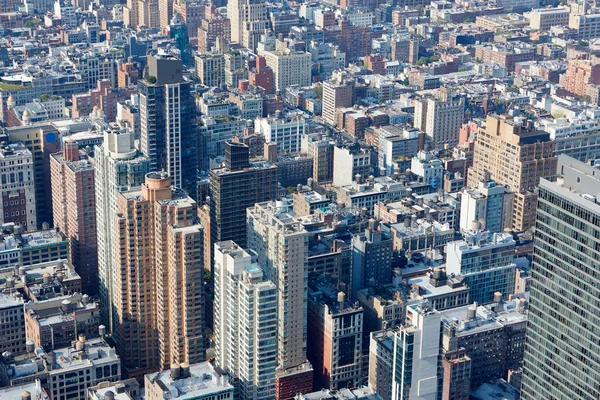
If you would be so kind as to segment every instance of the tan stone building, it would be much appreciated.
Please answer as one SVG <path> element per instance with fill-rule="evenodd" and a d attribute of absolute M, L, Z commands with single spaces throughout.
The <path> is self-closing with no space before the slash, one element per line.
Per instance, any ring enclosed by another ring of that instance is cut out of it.
<path fill-rule="evenodd" d="M 141 188 L 119 194 L 116 230 L 117 242 L 116 251 L 119 256 L 118 280 L 121 284 L 115 286 L 115 334 L 118 349 L 124 360 L 124 370 L 129 377 L 137 377 L 149 372 L 167 368 L 172 364 L 195 363 L 204 360 L 205 352 L 203 333 L 204 324 L 203 287 L 204 270 L 203 265 L 203 228 L 197 221 L 196 203 L 184 192 L 171 186 L 170 179 L 166 173 L 149 173 Z"/>
<path fill-rule="evenodd" d="M 469 169 L 467 185 L 471 188 L 475 188 L 488 172 L 491 179 L 515 193 L 515 198 L 513 207 L 512 228 L 517 231 L 524 231 L 533 225 L 535 218 L 536 196 L 535 191 L 541 177 L 553 176 L 556 172 L 557 158 L 553 156 L 554 144 L 551 140 L 548 133 L 535 130 L 531 123 L 506 116 L 496 116 L 488 115 L 486 123 L 486 129 L 481 129 L 475 142 L 473 166 Z"/>

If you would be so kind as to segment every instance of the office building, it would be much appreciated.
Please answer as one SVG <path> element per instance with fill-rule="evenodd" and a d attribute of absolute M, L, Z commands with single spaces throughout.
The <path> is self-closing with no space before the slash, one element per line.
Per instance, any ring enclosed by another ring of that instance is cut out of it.
<path fill-rule="evenodd" d="M 95 295 L 98 290 L 98 274 L 96 226 L 96 207 L 94 169 L 86 154 L 80 154 L 78 144 L 72 140 L 65 140 L 63 152 L 51 155 L 50 159 L 52 192 L 53 196 L 54 226 L 65 234 L 69 240 L 71 261 L 75 266 L 83 281 L 83 292 L 90 295 Z"/>
<path fill-rule="evenodd" d="M 451 242 L 447 244 L 446 268 L 448 273 L 462 276 L 470 290 L 470 300 L 483 304 L 492 303 L 495 292 L 501 292 L 505 297 L 514 293 L 516 266 L 514 261 L 515 255 L 515 242 L 511 234 L 483 232 L 466 232 L 464 241 Z"/>
<path fill-rule="evenodd" d="M 470 400 L 470 389 L 472 361 L 463 348 L 458 350 L 444 353 L 442 360 L 443 379 L 442 392 L 442 400 Z"/>
<path fill-rule="evenodd" d="M 270 399 L 274 398 L 277 344 L 272 338 L 276 337 L 277 323 L 277 290 L 275 284 L 263 279 L 264 275 L 262 270 L 252 259 L 251 255 L 231 241 L 215 243 L 214 286 L 215 295 L 214 306 L 215 347 L 215 363 L 232 378 L 240 399 L 254 400 L 263 399 Z"/>
<path fill-rule="evenodd" d="M 464 189 L 461 194 L 460 227 L 461 232 L 483 230 L 487 230 L 493 233 L 499 233 L 511 225 L 512 209 L 512 194 L 506 192 L 504 186 L 499 185 L 495 182 L 488 179 L 480 181 L 478 187 L 474 189 Z"/>
<path fill-rule="evenodd" d="M 226 141 L 225 146 L 225 161 L 223 166 L 209 171 L 210 187 L 210 219 L 211 239 L 212 243 L 231 240 L 243 248 L 246 244 L 246 232 L 245 228 L 246 216 L 246 209 L 257 203 L 275 199 L 277 197 L 278 179 L 277 167 L 266 161 L 249 162 L 249 147 L 241 143 Z"/>
<path fill-rule="evenodd" d="M 98 270 L 100 306 L 103 322 L 108 328 L 113 333 L 114 291 L 117 281 L 117 266 L 120 262 L 116 255 L 115 226 L 118 193 L 138 186 L 144 183 L 145 176 L 151 166 L 149 160 L 141 155 L 133 146 L 134 140 L 134 132 L 126 130 L 122 131 L 105 131 L 103 145 L 95 147 L 94 156 L 95 181 L 97 241 L 98 255 Z"/>
<path fill-rule="evenodd" d="M 363 375 L 361 368 L 362 362 L 363 308 L 347 300 L 344 292 L 337 292 L 333 286 L 315 283 L 310 285 L 308 304 L 308 357 L 315 371 L 314 378 L 318 386 L 335 390 L 358 387 Z"/>
<path fill-rule="evenodd" d="M 221 88 L 225 83 L 225 60 L 224 56 L 220 54 L 205 53 L 196 55 L 195 60 L 196 74 L 201 84 L 210 87 L 214 87 Z"/>
<path fill-rule="evenodd" d="M 308 246 L 308 233 L 302 224 L 289 214 L 289 205 L 284 202 L 265 202 L 256 204 L 248 210 L 247 219 L 248 247 L 258 252 L 258 264 L 264 268 L 265 276 L 277 285 L 277 335 L 276 339 L 277 347 L 277 365 L 279 369 L 285 369 L 303 364 L 306 360 L 307 329 L 306 325 L 307 311 L 307 287 L 308 273 L 307 268 Z"/>
<path fill-rule="evenodd" d="M 424 132 L 427 140 L 430 142 L 433 149 L 443 149 L 446 145 L 451 148 L 455 147 L 459 141 L 459 133 L 464 117 L 464 99 L 441 96 L 437 98 L 432 98 L 422 99 L 415 101 L 415 109 L 414 126 Z"/>
<path fill-rule="evenodd" d="M 368 386 L 378 393 L 384 399 L 391 399 L 392 379 L 393 364 L 394 358 L 394 341 L 395 335 L 392 329 L 387 330 L 373 331 L 370 335 L 369 358 Z"/>
<path fill-rule="evenodd" d="M 583 15 L 576 12 L 571 12 L 569 16 L 569 21 L 568 26 L 572 29 L 576 30 L 580 39 L 585 40 L 596 38 L 600 36 L 600 14 L 596 13 L 587 14 Z"/>
<path fill-rule="evenodd" d="M 25 344 L 26 339 L 25 330 L 25 322 L 23 301 L 12 296 L 10 292 L 11 287 L 6 287 L 6 294 L 0 294 L 0 354 L 7 352 L 17 355 L 25 353 L 26 349 Z"/>
<path fill-rule="evenodd" d="M 124 371 L 130 377 L 137 377 L 156 369 L 163 369 L 173 364 L 195 363 L 204 359 L 205 352 L 204 333 L 204 309 L 203 286 L 204 276 L 203 247 L 204 241 L 203 228 L 197 221 L 196 203 L 182 190 L 171 185 L 167 172 L 157 173 L 148 173 L 142 187 L 118 194 L 115 230 L 116 242 L 115 251 L 119 256 L 116 281 L 123 283 L 114 287 L 115 309 L 114 333 L 118 349 L 124 360 Z"/>
<path fill-rule="evenodd" d="M 541 31 L 549 31 L 552 26 L 568 26 L 570 10 L 566 7 L 557 7 L 555 8 L 544 8 L 532 10 L 529 14 L 529 26 L 533 29 Z"/>
<path fill-rule="evenodd" d="M 380 229 L 377 222 L 372 218 L 363 234 L 357 235 L 352 238 L 353 257 L 352 262 L 351 298 L 354 302 L 357 298 L 358 290 L 368 287 L 391 284 L 392 274 L 392 257 L 393 241 L 391 237 Z"/>
<path fill-rule="evenodd" d="M 480 181 L 489 178 L 498 184 L 505 186 L 508 191 L 515 193 L 513 206 L 512 229 L 519 231 L 523 231 L 534 225 L 535 217 L 536 196 L 535 191 L 541 177 L 548 177 L 556 174 L 556 158 L 553 154 L 554 148 L 554 143 L 546 132 L 536 130 L 530 122 L 517 118 L 488 115 L 486 122 L 486 129 L 478 132 L 474 147 L 473 164 L 469 170 L 467 184 L 470 189 L 478 186 Z"/>
<path fill-rule="evenodd" d="M 148 77 L 138 82 L 140 97 L 140 122 L 141 126 L 140 147 L 141 152 L 150 160 L 151 170 L 158 171 L 163 170 L 167 172 L 171 178 L 174 186 L 181 188 L 195 198 L 196 192 L 198 163 L 196 121 L 196 108 L 194 99 L 190 91 L 192 83 L 183 79 L 183 66 L 181 60 L 169 55 L 159 54 L 148 55 Z"/>
<path fill-rule="evenodd" d="M 186 363 L 179 365 L 174 365 L 169 369 L 159 372 L 148 374 L 144 377 L 144 383 L 146 399 L 151 400 L 161 400 L 166 398 L 175 400 L 179 399 L 234 400 L 234 387 L 228 382 L 228 378 L 223 372 L 216 369 L 208 362 L 202 362 L 190 365 Z"/>
<path fill-rule="evenodd" d="M 263 51 L 261 55 L 265 57 L 266 65 L 272 69 L 275 83 L 275 90 L 283 94 L 287 88 L 292 86 L 303 87 L 311 85 L 311 81 L 312 61 L 310 53 L 296 51 L 289 48 L 283 50 Z"/>
<path fill-rule="evenodd" d="M 598 202 L 600 191 L 600 173 L 598 169 L 565 156 L 559 156 L 557 182 L 542 180 L 540 184 L 536 222 L 529 317 L 521 399 L 527 400 L 543 398 L 550 399 L 588 399 L 600 396 L 600 362 L 596 356 L 600 351 L 600 346 L 596 337 L 597 325 L 592 321 L 600 312 L 600 306 L 598 302 L 600 283 L 597 275 L 600 243 L 600 206 Z"/>
<path fill-rule="evenodd" d="M 0 151 L 0 175 L 1 181 L 0 224 L 12 223 L 19 225 L 26 231 L 34 231 L 38 228 L 33 157 L 31 152 L 20 142 L 1 146 Z"/>
<path fill-rule="evenodd" d="M 277 370 L 275 376 L 275 400 L 292 400 L 302 393 L 310 393 L 313 389 L 313 369 L 310 363 L 307 361 L 302 364 L 297 366 Z"/>
<path fill-rule="evenodd" d="M 158 0 L 159 19 L 159 23 L 160 23 L 159 27 L 162 28 L 168 27 L 171 20 L 173 16 L 173 5 L 174 1 L 170 0 Z"/>
<path fill-rule="evenodd" d="M 406 400 L 416 398 L 426 400 L 434 400 L 438 398 L 439 387 L 438 376 L 440 357 L 440 313 L 429 307 L 426 301 L 419 304 L 412 305 L 407 307 L 406 322 L 397 329 L 394 333 L 392 380 L 392 400 Z"/>

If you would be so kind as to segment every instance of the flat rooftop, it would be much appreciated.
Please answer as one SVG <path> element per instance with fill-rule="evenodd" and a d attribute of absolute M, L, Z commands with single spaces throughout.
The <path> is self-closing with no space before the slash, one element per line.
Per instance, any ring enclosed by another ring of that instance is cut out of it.
<path fill-rule="evenodd" d="M 206 362 L 190 365 L 190 377 L 173 379 L 169 370 L 146 375 L 148 380 L 159 385 L 164 392 L 170 392 L 171 398 L 184 399 L 195 399 L 210 394 L 224 392 L 233 392 L 234 387 L 215 370 L 211 364 Z"/>

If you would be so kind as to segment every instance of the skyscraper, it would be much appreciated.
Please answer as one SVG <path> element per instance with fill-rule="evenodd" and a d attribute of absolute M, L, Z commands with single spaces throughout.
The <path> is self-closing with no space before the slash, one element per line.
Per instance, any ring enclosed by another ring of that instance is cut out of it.
<path fill-rule="evenodd" d="M 286 368 L 300 365 L 306 361 L 307 339 L 307 296 L 308 272 L 307 268 L 308 246 L 308 234 L 303 225 L 288 213 L 287 205 L 273 202 L 257 203 L 248 210 L 248 247 L 254 249 L 258 254 L 258 263 L 264 268 L 266 277 L 277 284 L 277 308 L 278 312 L 277 327 L 277 362 L 278 368 Z"/>
<path fill-rule="evenodd" d="M 252 259 L 251 255 L 231 241 L 215 243 L 215 265 L 214 269 L 215 285 L 214 315 L 215 321 L 215 350 L 216 364 L 231 376 L 241 399 L 245 400 L 272 399 L 274 395 L 276 356 L 277 344 L 272 338 L 276 337 L 277 323 L 277 292 L 275 284 L 265 279 L 261 268 Z"/>
<path fill-rule="evenodd" d="M 115 311 L 114 334 L 126 374 L 130 377 L 136 377 L 154 370 L 168 368 L 171 364 L 196 363 L 204 360 L 205 348 L 203 336 L 204 316 L 203 281 L 204 277 L 203 254 L 203 228 L 197 221 L 196 203 L 181 189 L 171 186 L 168 174 L 152 172 L 146 175 L 144 184 L 140 187 L 119 194 L 117 203 L 118 209 L 115 226 L 116 245 L 115 253 L 119 255 L 116 274 L 119 285 L 114 285 Z"/>
<path fill-rule="evenodd" d="M 165 170 L 171 178 L 174 186 L 181 188 L 194 197 L 196 196 L 197 174 L 197 140 L 195 102 L 190 90 L 192 83 L 183 79 L 183 66 L 181 60 L 170 55 L 160 54 L 148 55 L 148 74 L 145 79 L 138 81 L 140 97 L 140 116 L 141 132 L 140 149 L 145 156 L 149 158 L 152 170 Z"/>
<path fill-rule="evenodd" d="M 98 254 L 98 270 L 100 302 L 103 321 L 112 332 L 113 322 L 113 291 L 117 281 L 115 276 L 117 264 L 114 223 L 117 211 L 117 199 L 118 193 L 142 184 L 149 169 L 149 160 L 144 157 L 133 147 L 134 135 L 132 131 L 125 130 L 121 131 L 105 131 L 103 145 L 95 147 L 94 158 L 95 180 L 97 240 Z"/>
<path fill-rule="evenodd" d="M 539 186 L 533 259 L 529 317 L 524 362 L 523 384 L 521 398 L 525 400 L 542 399 L 554 400 L 563 399 L 595 399 L 600 397 L 600 349 L 598 317 L 600 313 L 600 196 L 600 170 L 561 154 L 558 158 L 558 170 L 559 176 L 555 182 L 542 179 Z"/>
<path fill-rule="evenodd" d="M 69 239 L 71 260 L 82 280 L 82 289 L 84 293 L 92 295 L 96 294 L 98 290 L 98 266 L 95 188 L 94 169 L 86 154 L 80 154 L 78 144 L 72 140 L 67 140 L 63 144 L 64 148 L 63 152 L 51 155 L 50 159 L 54 222 L 55 227 L 61 230 Z"/>
<path fill-rule="evenodd" d="M 459 133 L 464 117 L 464 101 L 462 98 L 456 99 L 448 98 L 448 94 L 442 93 L 439 98 L 432 98 L 422 99 L 415 102 L 415 111 L 414 126 L 419 129 L 425 132 L 426 138 L 430 141 L 433 148 L 441 150 L 446 143 L 451 148 L 457 145 L 459 140 Z"/>
<path fill-rule="evenodd" d="M 249 162 L 249 147 L 241 143 L 226 141 L 225 146 L 225 161 L 223 167 L 210 170 L 209 174 L 210 194 L 210 219 L 211 239 L 212 243 L 228 240 L 232 240 L 241 247 L 246 246 L 246 231 L 245 227 L 246 215 L 246 209 L 257 203 L 275 199 L 277 195 L 278 182 L 277 167 L 267 161 Z"/>
<path fill-rule="evenodd" d="M 159 20 L 160 28 L 164 28 L 168 26 L 170 21 L 173 16 L 173 6 L 174 0 L 158 0 Z"/>

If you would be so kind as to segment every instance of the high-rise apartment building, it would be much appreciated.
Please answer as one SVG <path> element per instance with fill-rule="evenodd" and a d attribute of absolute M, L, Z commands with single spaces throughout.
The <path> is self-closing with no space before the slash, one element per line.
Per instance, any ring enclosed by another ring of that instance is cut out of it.
<path fill-rule="evenodd" d="M 322 107 L 322 115 L 324 120 L 331 124 L 335 124 L 335 110 L 339 107 L 351 107 L 353 100 L 353 86 L 347 83 L 343 83 L 323 82 Z"/>
<path fill-rule="evenodd" d="M 392 400 L 404 400 L 413 399 L 434 400 L 438 397 L 439 381 L 438 376 L 440 348 L 440 313 L 429 307 L 426 302 L 407 306 L 406 323 L 401 325 L 394 335 L 392 382 Z"/>
<path fill-rule="evenodd" d="M 140 149 L 145 156 L 149 158 L 152 170 L 165 170 L 171 178 L 174 186 L 181 188 L 194 197 L 196 196 L 198 158 L 197 149 L 196 108 L 194 99 L 191 93 L 192 83 L 183 79 L 183 65 L 181 60 L 170 55 L 160 54 L 148 55 L 148 76 L 143 80 L 138 81 L 140 97 L 140 120 L 141 128 Z"/>
<path fill-rule="evenodd" d="M 54 217 L 54 227 L 62 231 L 69 239 L 70 249 L 70 258 L 82 280 L 82 289 L 85 294 L 95 295 L 98 290 L 98 266 L 95 186 L 94 167 L 87 158 L 87 154 L 80 154 L 78 144 L 72 140 L 66 140 L 63 145 L 63 152 L 51 155 L 50 159 Z"/>
<path fill-rule="evenodd" d="M 474 147 L 473 166 L 469 169 L 467 183 L 470 188 L 476 188 L 480 181 L 488 177 L 498 184 L 505 186 L 507 190 L 516 193 L 513 205 L 512 228 L 518 231 L 523 231 L 532 226 L 535 220 L 536 195 L 535 190 L 541 177 L 548 177 L 556 174 L 556 158 L 553 154 L 555 144 L 551 141 L 548 133 L 536 130 L 530 122 L 517 118 L 488 115 L 486 122 L 486 129 L 478 132 Z"/>
<path fill-rule="evenodd" d="M 0 149 L 0 177 L 1 181 L 0 192 L 1 196 L 0 201 L 0 224 L 12 222 L 21 226 L 24 230 L 35 231 L 38 223 L 37 217 L 34 166 L 33 155 L 21 142 L 17 142 L 6 145 L 2 145 Z"/>
<path fill-rule="evenodd" d="M 96 219 L 97 233 L 99 293 L 102 317 L 104 322 L 112 333 L 114 305 L 114 286 L 118 284 L 116 278 L 118 260 L 116 256 L 115 229 L 115 222 L 117 211 L 117 199 L 119 191 L 125 191 L 142 184 L 149 169 L 149 160 L 141 155 L 133 146 L 135 134 L 131 131 L 107 131 L 104 135 L 103 145 L 95 147 L 94 158 L 96 207 Z"/>
<path fill-rule="evenodd" d="M 441 96 L 440 98 L 428 98 L 415 101 L 414 126 L 424 132 L 433 149 L 443 149 L 446 144 L 451 148 L 456 146 L 459 141 L 459 133 L 464 117 L 464 99 L 460 98 L 456 99 Z"/>
<path fill-rule="evenodd" d="M 270 21 L 267 14 L 267 6 L 263 0 L 232 0 L 227 3 L 227 16 L 230 22 L 231 30 L 231 41 L 238 43 L 245 47 L 255 51 L 261 35 L 267 32 L 270 26 Z"/>
<path fill-rule="evenodd" d="M 600 361 L 597 356 L 600 352 L 598 325 L 595 321 L 600 312 L 600 279 L 598 275 L 600 255 L 600 170 L 565 156 L 558 156 L 558 179 L 554 182 L 542 179 L 539 186 L 530 301 L 530 305 L 521 396 L 523 400 L 541 399 L 591 399 L 600 397 Z"/>
<path fill-rule="evenodd" d="M 204 315 L 203 282 L 204 278 L 203 253 L 203 228 L 197 221 L 196 203 L 184 191 L 171 185 L 168 173 L 150 173 L 146 175 L 142 187 L 118 194 L 115 229 L 116 243 L 115 252 L 118 256 L 116 278 L 122 284 L 114 286 L 115 310 L 114 333 L 118 349 L 124 360 L 124 369 L 129 377 L 136 377 L 153 370 L 168 368 L 171 364 L 196 363 L 204 360 L 205 348 L 203 335 Z"/>
<path fill-rule="evenodd" d="M 224 56 L 220 54 L 205 53 L 203 54 L 198 54 L 195 59 L 196 74 L 201 84 L 210 87 L 214 87 L 221 88 L 225 82 L 225 61 Z"/>
<path fill-rule="evenodd" d="M 243 248 L 246 244 L 246 209 L 257 203 L 275 199 L 277 197 L 278 179 L 277 167 L 267 161 L 249 162 L 249 147 L 241 143 L 226 141 L 225 146 L 225 161 L 223 167 L 210 170 L 209 174 L 210 196 L 210 219 L 211 239 L 212 243 L 231 240 Z"/>
<path fill-rule="evenodd" d="M 276 338 L 277 346 L 277 366 L 281 369 L 300 365 L 306 361 L 307 331 L 307 295 L 308 273 L 307 267 L 308 247 L 308 233 L 302 224 L 289 214 L 287 204 L 272 202 L 256 203 L 253 207 L 248 209 L 247 227 L 248 237 L 248 247 L 258 252 L 258 264 L 264 268 L 266 277 L 277 285 L 277 334 Z"/>
<path fill-rule="evenodd" d="M 247 400 L 270 399 L 274 398 L 277 344 L 273 339 L 277 333 L 277 289 L 274 283 L 263 279 L 263 271 L 252 259 L 251 255 L 231 241 L 215 243 L 214 287 L 215 293 L 214 307 L 215 349 L 216 364 L 231 376 L 241 399 Z"/>

